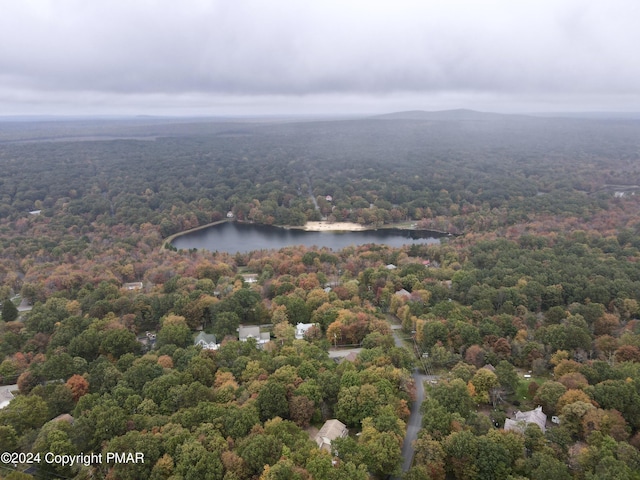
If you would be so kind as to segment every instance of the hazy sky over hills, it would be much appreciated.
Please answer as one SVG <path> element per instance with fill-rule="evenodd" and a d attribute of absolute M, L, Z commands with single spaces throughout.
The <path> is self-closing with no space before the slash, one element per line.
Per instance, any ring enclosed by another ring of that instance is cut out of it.
<path fill-rule="evenodd" d="M 636 0 L 393 0 L 387 1 L 365 0 L 180 0 L 5 0 L 0 5 L 0 114 L 186 114 L 211 115 L 283 113 L 375 113 L 411 109 L 433 110 L 463 108 L 502 112 L 555 111 L 640 111 L 640 27 L 640 3 Z"/>

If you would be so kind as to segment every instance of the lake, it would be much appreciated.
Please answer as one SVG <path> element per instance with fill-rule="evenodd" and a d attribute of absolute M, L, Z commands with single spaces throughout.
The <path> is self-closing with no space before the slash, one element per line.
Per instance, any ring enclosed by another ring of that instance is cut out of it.
<path fill-rule="evenodd" d="M 444 236 L 435 232 L 413 230 L 387 229 L 369 230 L 349 232 L 315 232 L 262 225 L 231 222 L 226 222 L 221 224 L 185 234 L 173 240 L 172 245 L 179 249 L 202 249 L 235 254 L 239 252 L 244 253 L 256 250 L 275 250 L 288 246 L 299 245 L 325 247 L 335 250 L 340 250 L 348 246 L 375 243 L 398 247 L 409 244 L 439 243 L 439 237 Z"/>

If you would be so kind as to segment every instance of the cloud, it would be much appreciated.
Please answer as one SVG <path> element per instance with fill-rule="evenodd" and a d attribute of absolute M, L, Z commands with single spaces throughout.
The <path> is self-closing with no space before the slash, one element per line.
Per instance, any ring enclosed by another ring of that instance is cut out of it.
<path fill-rule="evenodd" d="M 562 95 L 639 95 L 640 65 L 634 50 L 640 42 L 640 30 L 635 26 L 640 10 L 636 0 L 610 0 L 606 2 L 585 2 L 581 0 L 493 1 L 478 2 L 473 0 L 421 1 L 326 0 L 322 2 L 243 0 L 230 1 L 109 0 L 36 0 L 4 3 L 0 29 L 0 96 L 16 102 L 22 95 L 50 102 L 77 94 L 79 98 L 135 98 L 255 97 L 294 97 L 336 95 L 436 95 L 441 94 L 517 96 Z"/>

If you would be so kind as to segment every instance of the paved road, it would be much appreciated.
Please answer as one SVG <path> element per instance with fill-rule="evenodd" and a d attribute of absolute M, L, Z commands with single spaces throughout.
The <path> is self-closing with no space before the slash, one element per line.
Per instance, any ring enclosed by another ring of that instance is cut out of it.
<path fill-rule="evenodd" d="M 416 397 L 411 406 L 411 413 L 407 423 L 407 429 L 402 448 L 403 463 L 401 471 L 405 472 L 409 470 L 413 462 L 414 452 L 413 442 L 417 439 L 417 435 L 422 423 L 422 414 L 420 408 L 425 396 L 424 381 L 435 381 L 439 378 L 434 375 L 427 375 L 420 373 L 419 369 L 415 369 L 412 375 L 416 388 Z M 397 347 L 405 347 L 403 340 L 398 336 L 402 332 L 396 328 L 393 328 L 394 341 Z M 394 477 L 399 480 L 401 477 Z"/>
<path fill-rule="evenodd" d="M 318 203 L 313 193 L 312 188 L 311 180 L 308 174 L 306 172 L 305 174 L 308 186 L 308 193 L 313 203 L 316 210 L 320 212 L 320 208 Z"/>
<path fill-rule="evenodd" d="M 405 437 L 402 448 L 403 463 L 401 471 L 405 472 L 409 470 L 413 462 L 414 450 L 413 443 L 417 438 L 418 431 L 420 430 L 422 421 L 422 415 L 420 407 L 424 399 L 424 382 L 430 379 L 428 375 L 421 374 L 417 370 L 413 372 L 413 377 L 416 387 L 416 398 L 411 407 L 411 413 L 407 423 L 407 428 Z"/>

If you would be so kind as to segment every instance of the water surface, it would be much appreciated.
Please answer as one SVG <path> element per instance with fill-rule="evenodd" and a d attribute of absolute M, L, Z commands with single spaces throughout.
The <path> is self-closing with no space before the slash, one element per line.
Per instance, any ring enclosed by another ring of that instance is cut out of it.
<path fill-rule="evenodd" d="M 213 252 L 244 253 L 256 250 L 269 249 L 278 249 L 288 246 L 298 245 L 326 247 L 336 251 L 352 245 L 360 245 L 372 243 L 388 245 L 392 247 L 398 247 L 409 244 L 439 243 L 439 239 L 442 235 L 434 232 L 413 230 L 389 229 L 370 230 L 350 232 L 309 232 L 297 229 L 291 229 L 262 225 L 227 222 L 180 236 L 171 243 L 178 249 L 205 249 Z"/>

